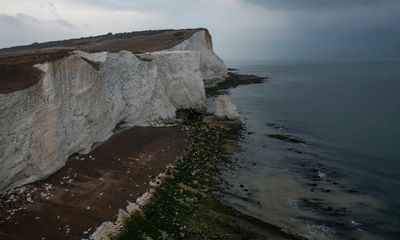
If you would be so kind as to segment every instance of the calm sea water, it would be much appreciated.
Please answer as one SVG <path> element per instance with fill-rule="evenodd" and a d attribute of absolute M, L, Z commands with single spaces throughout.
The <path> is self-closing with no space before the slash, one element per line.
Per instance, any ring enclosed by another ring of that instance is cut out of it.
<path fill-rule="evenodd" d="M 231 95 L 247 127 L 248 133 L 241 143 L 243 151 L 234 155 L 237 167 L 223 171 L 228 194 L 224 197 L 224 201 L 245 213 L 294 233 L 313 239 L 400 239 L 400 61 L 376 60 L 349 61 L 267 62 L 253 62 L 227 61 L 228 66 L 239 69 L 241 73 L 253 74 L 270 78 L 265 84 L 241 86 L 231 91 Z"/>

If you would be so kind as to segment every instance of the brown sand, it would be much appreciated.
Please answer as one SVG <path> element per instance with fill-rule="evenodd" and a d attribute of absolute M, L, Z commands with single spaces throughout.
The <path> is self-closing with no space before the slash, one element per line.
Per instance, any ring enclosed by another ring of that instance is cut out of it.
<path fill-rule="evenodd" d="M 160 128 L 133 128 L 117 134 L 107 141 L 94 149 L 88 155 L 71 156 L 65 167 L 47 179 L 26 186 L 24 194 L 15 194 L 17 200 L 6 202 L 14 197 L 4 196 L 0 201 L 1 205 L 0 218 L 0 240 L 71 239 L 87 238 L 104 221 L 115 221 L 119 209 L 125 209 L 128 200 L 134 202 L 136 198 L 146 191 L 151 177 L 165 171 L 167 165 L 173 162 L 183 151 L 186 138 L 181 126 Z M 25 208 L 19 211 L 11 211 L 20 207 Z M 32 199 L 33 203 L 29 203 L 26 199 Z M 31 196 L 26 194 L 31 192 Z"/>

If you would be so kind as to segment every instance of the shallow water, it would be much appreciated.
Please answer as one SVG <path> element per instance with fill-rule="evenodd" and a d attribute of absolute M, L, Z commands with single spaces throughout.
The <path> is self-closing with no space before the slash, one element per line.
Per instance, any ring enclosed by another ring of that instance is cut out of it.
<path fill-rule="evenodd" d="M 314 239 L 397 239 L 400 227 L 400 116 L 400 61 L 369 61 L 254 62 L 227 61 L 229 67 L 237 68 L 243 73 L 271 77 L 265 84 L 241 86 L 230 91 L 247 127 L 247 133 L 241 144 L 243 151 L 235 155 L 236 167 L 223 171 L 228 193 L 223 200 L 241 211 L 295 233 Z"/>

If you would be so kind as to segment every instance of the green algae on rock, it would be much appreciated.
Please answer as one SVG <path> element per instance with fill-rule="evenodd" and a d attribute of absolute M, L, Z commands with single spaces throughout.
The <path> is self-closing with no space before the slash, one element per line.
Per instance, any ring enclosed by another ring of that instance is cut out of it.
<path fill-rule="evenodd" d="M 190 134 L 188 146 L 183 156 L 177 163 L 173 171 L 165 181 L 159 186 L 150 202 L 142 208 L 140 212 L 132 216 L 127 222 L 123 233 L 115 239 L 121 240 L 128 239 L 201 239 L 210 238 L 225 239 L 235 236 L 252 237 L 252 234 L 235 226 L 226 211 L 211 193 L 218 189 L 218 180 L 216 174 L 220 166 L 227 163 L 226 156 L 227 152 L 226 145 L 235 140 L 239 135 L 241 125 L 236 122 L 232 125 L 227 122 L 219 123 L 208 116 L 206 123 L 201 116 L 195 116 L 186 119 L 185 123 L 190 130 Z M 225 125 L 223 129 L 219 124 Z"/>
<path fill-rule="evenodd" d="M 282 235 L 279 229 L 240 213 L 230 207 L 223 204 L 219 201 L 218 194 L 221 190 L 218 175 L 221 168 L 230 164 L 228 157 L 235 145 L 241 135 L 242 125 L 240 121 L 219 120 L 214 116 L 204 116 L 196 114 L 189 114 L 185 120 L 185 126 L 189 128 L 189 142 L 184 154 L 177 162 L 164 181 L 156 190 L 151 200 L 128 220 L 122 233 L 115 240 L 140 239 L 267 239 L 264 235 L 247 227 L 256 225 L 260 228 L 269 228 L 268 231 L 278 235 Z"/>
<path fill-rule="evenodd" d="M 306 144 L 306 142 L 302 139 L 289 135 L 279 134 L 266 134 L 266 136 L 286 142 L 295 143 L 299 143 Z"/>
<path fill-rule="evenodd" d="M 206 93 L 207 97 L 213 97 L 217 96 L 222 93 L 231 88 L 234 88 L 241 85 L 257 84 L 264 83 L 267 78 L 265 77 L 261 77 L 253 75 L 240 74 L 229 72 L 227 77 L 224 81 L 218 82 L 215 84 L 211 86 L 206 87 Z"/>

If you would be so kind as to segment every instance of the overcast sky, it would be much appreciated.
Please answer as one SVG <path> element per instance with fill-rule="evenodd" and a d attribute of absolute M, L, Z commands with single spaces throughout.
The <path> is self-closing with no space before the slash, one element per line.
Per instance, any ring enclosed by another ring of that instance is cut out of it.
<path fill-rule="evenodd" d="M 50 0 L 0 0 L 0 48 L 30 43 L 101 34 L 151 29 L 207 27 L 212 33 L 216 52 L 225 59 L 310 59 L 333 58 L 400 58 L 400 0 Z"/>

